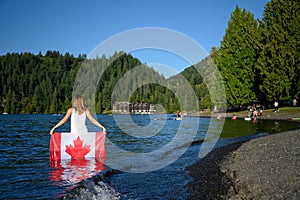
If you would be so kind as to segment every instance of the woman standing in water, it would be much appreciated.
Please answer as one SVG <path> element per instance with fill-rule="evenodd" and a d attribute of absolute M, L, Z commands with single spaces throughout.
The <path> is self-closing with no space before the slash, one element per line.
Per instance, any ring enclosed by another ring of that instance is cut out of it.
<path fill-rule="evenodd" d="M 87 133 L 88 131 L 85 121 L 86 121 L 86 117 L 95 125 L 103 129 L 104 134 L 106 134 L 106 130 L 104 126 L 103 126 L 93 117 L 88 109 L 84 107 L 83 98 L 80 96 L 76 96 L 74 99 L 73 103 L 73 107 L 68 109 L 67 113 L 64 118 L 51 129 L 50 134 L 51 135 L 52 135 L 55 129 L 62 125 L 71 117 L 71 133 L 78 133 L 76 134 L 83 133 Z"/>

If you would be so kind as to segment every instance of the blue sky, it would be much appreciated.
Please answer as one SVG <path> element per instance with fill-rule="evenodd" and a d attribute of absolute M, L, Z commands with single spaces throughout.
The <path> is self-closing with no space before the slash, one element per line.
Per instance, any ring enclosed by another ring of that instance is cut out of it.
<path fill-rule="evenodd" d="M 76 56 L 79 54 L 88 54 L 100 43 L 112 36 L 121 32 L 136 28 L 151 27 L 160 27 L 174 30 L 184 34 L 191 38 L 204 47 L 209 52 L 212 46 L 219 46 L 224 35 L 230 15 L 237 6 L 244 8 L 254 14 L 256 18 L 261 19 L 265 5 L 267 0 L 252 1 L 248 0 L 186 0 L 182 1 L 170 0 L 153 0 L 149 1 L 143 0 L 89 0 L 85 1 L 73 0 L 0 0 L 0 55 L 4 55 L 9 52 L 30 52 L 36 54 L 41 51 L 43 54 L 48 50 L 57 50 L 63 53 L 68 52 Z M 160 63 L 166 65 L 171 66 L 180 71 L 188 65 L 184 60 L 173 55 L 169 55 L 164 52 L 155 52 L 146 51 L 144 52 L 133 52 L 132 54 L 137 57 L 144 63 Z"/>

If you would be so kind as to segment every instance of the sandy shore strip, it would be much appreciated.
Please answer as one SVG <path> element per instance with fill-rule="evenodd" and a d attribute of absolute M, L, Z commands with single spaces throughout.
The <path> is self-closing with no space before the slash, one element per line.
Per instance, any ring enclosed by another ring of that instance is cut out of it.
<path fill-rule="evenodd" d="M 263 110 L 262 115 L 263 116 L 259 116 L 258 119 L 262 119 L 281 120 L 291 120 L 294 118 L 300 118 L 300 107 L 292 108 L 287 107 L 285 108 L 279 109 L 279 112 L 275 113 L 274 111 L 273 113 L 273 109 L 265 110 Z M 247 115 L 248 111 L 246 110 L 237 112 L 219 113 L 209 113 L 211 112 L 195 113 L 188 116 L 193 117 L 216 117 L 219 115 L 221 115 L 221 117 L 232 118 L 234 114 L 235 115 L 239 118 L 244 119 Z"/>
<path fill-rule="evenodd" d="M 300 199 L 300 129 L 298 129 L 255 139 L 245 142 L 237 143 L 222 147 L 214 150 L 205 157 L 194 164 L 188 167 L 188 169 L 193 181 L 188 184 L 188 188 L 191 195 L 189 199 Z M 300 117 L 300 112 L 283 112 L 281 113 L 270 113 L 269 119 L 285 120 L 293 118 Z"/>

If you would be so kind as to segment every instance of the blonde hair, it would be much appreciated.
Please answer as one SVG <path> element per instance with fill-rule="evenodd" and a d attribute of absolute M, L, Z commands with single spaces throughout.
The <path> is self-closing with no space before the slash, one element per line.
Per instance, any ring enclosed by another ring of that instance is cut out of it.
<path fill-rule="evenodd" d="M 83 114 L 81 113 L 85 112 L 85 106 L 84 108 L 83 98 L 80 96 L 75 96 L 73 103 L 73 106 L 76 112 L 80 114 Z"/>

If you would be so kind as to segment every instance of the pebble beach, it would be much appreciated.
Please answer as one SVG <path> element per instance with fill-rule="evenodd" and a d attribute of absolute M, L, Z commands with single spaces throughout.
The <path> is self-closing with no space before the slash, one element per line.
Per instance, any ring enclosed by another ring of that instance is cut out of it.
<path fill-rule="evenodd" d="M 188 188 L 191 195 L 188 199 L 269 199 L 300 199 L 300 120 L 298 129 L 257 138 L 249 141 L 232 144 L 227 146 L 215 149 L 205 157 L 194 164 L 188 167 L 190 175 L 194 180 L 188 184 Z M 300 117 L 300 111 L 281 111 L 277 113 L 267 112 L 257 120 L 291 120 Z M 243 111 L 238 113 L 228 113 L 227 118 L 234 114 L 239 118 L 245 117 Z"/>

